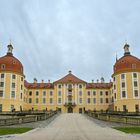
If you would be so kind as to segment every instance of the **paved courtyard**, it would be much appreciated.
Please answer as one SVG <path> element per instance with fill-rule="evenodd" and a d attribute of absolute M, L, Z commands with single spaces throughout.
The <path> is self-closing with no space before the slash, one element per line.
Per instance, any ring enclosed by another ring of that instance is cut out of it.
<path fill-rule="evenodd" d="M 93 120 L 83 115 L 79 114 L 61 114 L 44 128 L 38 128 L 24 134 L 18 135 L 12 138 L 8 138 L 8 140 L 139 140 L 140 138 L 132 135 L 123 133 L 113 129 L 108 126 L 103 126 L 99 124 Z"/>

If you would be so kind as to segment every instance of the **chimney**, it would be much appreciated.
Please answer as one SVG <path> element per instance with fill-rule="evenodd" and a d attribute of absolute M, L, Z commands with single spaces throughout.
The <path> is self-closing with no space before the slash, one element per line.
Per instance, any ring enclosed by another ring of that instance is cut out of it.
<path fill-rule="evenodd" d="M 48 83 L 50 83 L 50 80 L 48 80 Z"/>
<path fill-rule="evenodd" d="M 37 79 L 35 77 L 34 79 L 34 83 L 37 83 Z"/>
<path fill-rule="evenodd" d="M 73 71 L 69 70 L 69 74 L 73 73 L 71 72 Z"/>
<path fill-rule="evenodd" d="M 101 77 L 101 83 L 105 83 L 103 82 L 105 81 L 103 77 Z"/>
<path fill-rule="evenodd" d="M 42 83 L 44 83 L 44 80 L 42 80 Z"/>

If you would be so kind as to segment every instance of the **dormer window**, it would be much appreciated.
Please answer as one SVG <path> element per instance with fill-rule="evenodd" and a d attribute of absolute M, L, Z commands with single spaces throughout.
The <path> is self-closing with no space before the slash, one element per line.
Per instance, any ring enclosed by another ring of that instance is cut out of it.
<path fill-rule="evenodd" d="M 1 69 L 5 69 L 5 64 L 2 64 L 1 67 Z"/>
<path fill-rule="evenodd" d="M 17 61 L 13 60 L 13 64 L 16 64 L 16 62 Z"/>
<path fill-rule="evenodd" d="M 132 69 L 136 69 L 136 64 L 132 64 Z"/>

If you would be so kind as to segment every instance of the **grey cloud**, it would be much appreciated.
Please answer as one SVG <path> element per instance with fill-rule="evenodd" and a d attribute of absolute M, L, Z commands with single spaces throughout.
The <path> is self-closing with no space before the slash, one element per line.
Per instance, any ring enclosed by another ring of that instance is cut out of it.
<path fill-rule="evenodd" d="M 123 54 L 123 46 L 126 39 L 131 46 L 132 53 L 139 57 L 140 47 L 139 48 L 140 40 L 139 41 L 140 32 L 139 28 L 140 22 L 139 16 L 140 10 L 140 4 L 139 0 L 132 1 L 130 0 L 120 0 L 116 1 L 112 0 L 63 0 L 15 0 L 11 1 L 7 0 L 0 0 L 0 55 L 5 54 L 7 44 L 9 43 L 9 39 L 11 38 L 14 46 L 14 53 L 24 64 L 26 79 L 30 81 L 35 77 L 39 79 L 50 79 L 53 81 L 66 74 L 70 68 L 76 75 L 85 80 L 89 81 L 92 79 L 99 79 L 103 75 L 108 82 L 113 71 L 113 66 L 115 62 L 116 51 L 120 58 Z"/>

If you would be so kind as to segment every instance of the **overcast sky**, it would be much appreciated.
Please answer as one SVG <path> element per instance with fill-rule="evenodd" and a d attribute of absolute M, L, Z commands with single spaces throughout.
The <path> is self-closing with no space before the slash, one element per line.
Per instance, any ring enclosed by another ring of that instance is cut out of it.
<path fill-rule="evenodd" d="M 132 54 L 140 58 L 140 0 L 69 0 L 0 0 L 0 55 L 3 56 L 7 51 L 7 46 L 11 38 L 14 49 L 14 55 L 21 61 L 24 66 L 24 72 L 28 81 L 32 82 L 35 77 L 41 82 L 41 79 L 54 81 L 67 74 L 69 70 L 79 77 L 84 80 L 91 81 L 92 79 L 96 80 L 104 77 L 106 81 L 109 81 L 113 72 L 113 66 L 115 62 L 116 52 L 120 58 L 123 54 L 123 47 L 126 41 L 130 44 L 130 49 Z"/>

